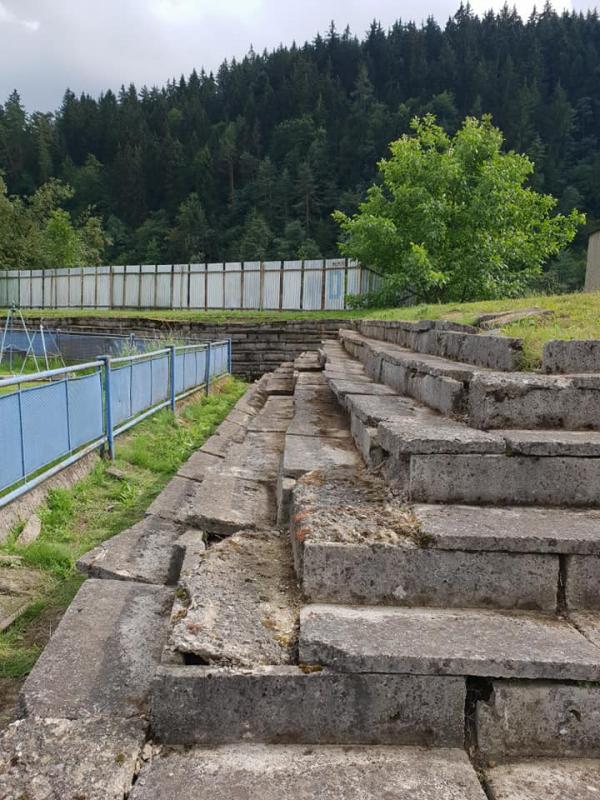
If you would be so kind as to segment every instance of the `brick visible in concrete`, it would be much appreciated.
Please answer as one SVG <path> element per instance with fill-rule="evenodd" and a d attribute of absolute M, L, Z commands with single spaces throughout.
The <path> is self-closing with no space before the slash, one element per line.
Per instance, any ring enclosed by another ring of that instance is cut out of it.
<path fill-rule="evenodd" d="M 569 373 L 600 372 L 600 340 L 551 340 L 544 345 L 542 361 L 542 370 L 547 373 Z"/>
<path fill-rule="evenodd" d="M 170 636 L 170 645 L 179 652 L 195 654 L 206 664 L 248 666 L 291 663 L 295 653 L 299 607 L 299 599 L 293 569 L 291 547 L 287 536 L 277 531 L 241 532 L 212 546 L 201 555 L 195 568 L 184 577 L 182 587 L 190 604 L 174 623 Z"/>
<path fill-rule="evenodd" d="M 25 716 L 70 718 L 97 715 L 131 716 L 144 713 L 151 683 L 167 632 L 167 624 L 173 592 L 163 587 L 144 585 L 131 582 L 90 579 L 82 585 L 22 688 L 18 704 L 20 710 Z"/>
<path fill-rule="evenodd" d="M 600 511 L 526 507 L 490 507 L 455 505 L 416 505 L 413 510 L 423 537 L 429 547 L 452 550 L 491 551 L 503 551 L 519 553 L 574 553 L 600 555 Z"/>
<path fill-rule="evenodd" d="M 542 760 L 536 761 L 520 761 L 486 770 L 485 776 L 492 800 L 567 800 L 596 800 L 600 792 L 600 760 L 576 759 L 553 761 Z"/>
<path fill-rule="evenodd" d="M 182 528 L 173 522 L 156 516 L 147 516 L 139 523 L 106 541 L 81 557 L 77 562 L 78 569 L 91 577 L 133 581 L 156 584 L 173 584 L 177 580 L 182 554 L 176 543 Z"/>
<path fill-rule="evenodd" d="M 321 800 L 381 800 L 385 798 L 402 800 L 486 800 L 475 772 L 464 753 L 459 750 L 432 751 L 413 748 L 355 746 L 342 748 L 338 747 L 267 746 L 244 744 L 210 750 L 194 750 L 157 757 L 141 774 L 131 795 L 131 800 L 154 800 L 167 797 L 171 800 L 188 800 L 190 784 L 194 786 L 199 795 L 224 800 L 240 796 L 241 786 L 245 795 L 263 800 L 310 800 L 317 797 Z"/>
<path fill-rule="evenodd" d="M 42 800 L 53 798 L 96 800 L 121 800 L 130 791 L 145 736 L 145 723 L 139 719 L 123 720 L 93 717 L 84 719 L 23 719 L 12 724 L 0 736 L 0 796 L 5 800 Z"/>
<path fill-rule="evenodd" d="M 161 741 L 171 744 L 215 744 L 244 741 L 248 742 L 324 744 L 416 744 L 435 747 L 462 746 L 464 734 L 465 679 L 442 676 L 346 674 L 287 666 L 237 670 L 197 666 L 179 667 L 159 667 L 153 688 L 152 730 Z"/>
<path fill-rule="evenodd" d="M 489 699 L 477 701 L 476 722 L 478 747 L 483 758 L 488 761 L 500 762 L 514 759 L 544 757 L 552 758 L 597 756 L 600 746 L 600 686 L 593 684 L 578 684 L 547 681 L 501 681 L 494 681 Z"/>
<path fill-rule="evenodd" d="M 598 487 L 600 483 L 600 459 L 588 458 L 540 458 L 520 456 L 509 457 L 504 455 L 457 455 L 412 455 L 410 466 L 410 497 L 417 502 L 513 505 L 536 505 L 582 507 L 592 507 L 598 505 Z M 385 445 L 379 430 L 380 441 Z"/>
<path fill-rule="evenodd" d="M 600 680 L 600 649 L 592 644 L 571 625 L 565 621 L 531 613 L 465 609 L 392 608 L 308 605 L 301 611 L 300 660 L 312 663 L 319 663 L 338 670 L 354 672 L 433 674 L 595 681 Z"/>

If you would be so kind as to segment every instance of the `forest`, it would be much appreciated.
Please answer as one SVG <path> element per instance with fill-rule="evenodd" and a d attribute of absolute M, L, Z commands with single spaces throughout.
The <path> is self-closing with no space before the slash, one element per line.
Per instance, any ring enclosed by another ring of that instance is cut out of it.
<path fill-rule="evenodd" d="M 479 17 L 463 6 L 442 26 L 431 18 L 422 25 L 397 21 L 388 31 L 375 21 L 363 37 L 332 27 L 309 43 L 285 46 L 260 54 L 251 50 L 241 61 L 224 61 L 215 75 L 200 71 L 158 87 L 122 87 L 118 93 L 108 90 L 97 98 L 66 91 L 61 107 L 54 114 L 26 112 L 16 89 L 0 108 L 0 199 L 0 243 L 0 267 L 57 265 L 55 260 L 92 263 L 157 263 L 332 256 L 338 253 L 339 228 L 331 217 L 335 209 L 352 214 L 377 173 L 377 162 L 388 154 L 389 143 L 408 131 L 412 117 L 432 112 L 450 135 L 456 132 L 465 116 L 489 114 L 505 135 L 505 148 L 525 153 L 535 162 L 534 188 L 557 196 L 559 212 L 579 208 L 589 220 L 572 249 L 551 263 L 546 276 L 547 288 L 573 289 L 581 284 L 586 233 L 600 221 L 600 22 L 597 13 L 556 13 L 548 6 L 525 21 L 509 8 Z M 71 236 L 70 250 L 64 255 L 56 244 L 65 231 Z"/>

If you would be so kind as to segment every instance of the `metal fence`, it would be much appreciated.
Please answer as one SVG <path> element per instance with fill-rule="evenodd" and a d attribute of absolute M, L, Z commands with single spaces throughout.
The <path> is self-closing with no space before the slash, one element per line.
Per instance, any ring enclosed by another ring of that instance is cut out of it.
<path fill-rule="evenodd" d="M 204 386 L 208 393 L 211 380 L 231 372 L 231 340 L 217 342 L 170 347 L 151 352 L 114 358 L 107 356 L 85 363 L 0 380 L 0 501 L 0 508 L 97 448 L 106 447 L 110 456 L 114 458 L 114 438 L 160 409 L 170 406 L 174 411 L 176 401 Z"/>
<path fill-rule="evenodd" d="M 162 265 L 141 265 L 19 270 L 0 270 L 0 307 L 19 306 L 26 308 L 129 308 L 288 310 L 345 310 L 347 296 L 363 294 L 377 288 L 382 280 L 379 274 L 349 259 L 319 259 L 311 260 Z"/>

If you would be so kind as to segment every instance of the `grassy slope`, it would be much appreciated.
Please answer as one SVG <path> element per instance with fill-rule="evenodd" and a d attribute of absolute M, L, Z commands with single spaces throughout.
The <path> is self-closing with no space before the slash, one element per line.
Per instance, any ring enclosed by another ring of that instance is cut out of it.
<path fill-rule="evenodd" d="M 543 344 L 550 339 L 600 338 L 600 293 L 579 293 L 553 296 L 533 296 L 524 298 L 466 303 L 455 303 L 360 311 L 299 312 L 253 311 L 104 311 L 80 310 L 44 311 L 44 316 L 49 318 L 61 316 L 101 316 L 109 318 L 134 317 L 156 319 L 222 323 L 264 322 L 274 320 L 341 318 L 371 318 L 395 320 L 436 319 L 447 318 L 467 323 L 472 322 L 478 313 L 493 311 L 506 311 L 534 306 L 555 311 L 553 317 L 523 321 L 506 326 L 502 331 L 508 335 L 522 337 L 525 341 L 525 349 L 529 365 L 536 366 L 540 360 Z"/>
<path fill-rule="evenodd" d="M 123 480 L 110 474 L 110 462 L 100 461 L 88 476 L 71 488 L 50 491 L 46 506 L 41 509 L 42 533 L 38 541 L 25 548 L 17 549 L 13 543 L 17 530 L 7 543 L 0 547 L 0 554 L 19 554 L 27 567 L 40 571 L 41 585 L 40 592 L 24 615 L 0 635 L 0 694 L 11 695 L 11 681 L 16 682 L 29 672 L 56 623 L 78 589 L 83 579 L 74 566 L 80 555 L 138 521 L 154 498 L 181 464 L 208 438 L 246 388 L 242 381 L 228 380 L 216 393 L 185 405 L 176 421 L 166 409 L 143 422 L 128 435 L 117 440 L 117 457 L 114 464 L 124 475 Z M 6 711 L 0 702 L 0 719 Z"/>

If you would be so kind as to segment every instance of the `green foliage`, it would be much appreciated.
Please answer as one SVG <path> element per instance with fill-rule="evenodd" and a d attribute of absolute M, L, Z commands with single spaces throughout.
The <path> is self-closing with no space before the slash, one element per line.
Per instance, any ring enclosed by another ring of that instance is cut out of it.
<path fill-rule="evenodd" d="M 386 288 L 390 294 L 412 293 L 421 300 L 464 300 L 520 295 L 529 287 L 547 259 L 557 254 L 573 239 L 585 216 L 574 210 L 567 215 L 552 214 L 557 200 L 534 190 L 526 183 L 533 171 L 533 164 L 527 156 L 502 151 L 503 136 L 486 115 L 481 121 L 469 116 L 455 135 L 450 137 L 429 113 L 412 121 L 413 135 L 405 135 L 391 144 L 391 157 L 379 163 L 380 182 L 371 187 L 357 214 L 351 216 L 338 211 L 333 215 L 343 231 L 342 252 L 382 271 L 389 277 Z"/>

